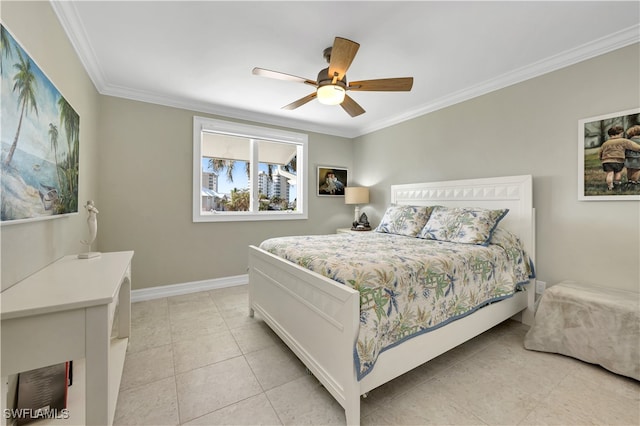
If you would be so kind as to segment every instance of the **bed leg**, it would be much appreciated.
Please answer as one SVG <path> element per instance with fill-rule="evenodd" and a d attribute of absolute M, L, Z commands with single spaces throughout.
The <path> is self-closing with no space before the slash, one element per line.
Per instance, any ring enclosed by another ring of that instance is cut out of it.
<path fill-rule="evenodd" d="M 254 309 L 250 307 L 249 310 L 249 317 L 254 318 Z"/>
<path fill-rule="evenodd" d="M 353 400 L 347 402 L 345 409 L 346 423 L 348 425 L 360 425 L 360 397 L 356 397 L 354 402 Z"/>

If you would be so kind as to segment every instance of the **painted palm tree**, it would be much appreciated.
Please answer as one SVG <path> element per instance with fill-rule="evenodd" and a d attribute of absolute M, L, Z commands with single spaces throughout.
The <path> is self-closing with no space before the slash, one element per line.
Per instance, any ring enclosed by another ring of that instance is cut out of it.
<path fill-rule="evenodd" d="M 3 69 L 3 56 L 9 58 L 11 51 L 11 46 L 8 33 L 4 26 L 0 26 L 0 74 Z"/>
<path fill-rule="evenodd" d="M 58 105 L 60 112 L 60 123 L 64 128 L 66 133 L 68 150 L 67 159 L 64 169 L 68 187 L 73 199 L 77 191 L 76 185 L 78 173 L 79 135 L 79 116 L 69 104 L 63 96 L 58 99 Z"/>
<path fill-rule="evenodd" d="M 21 111 L 17 129 L 15 137 L 5 161 L 5 165 L 10 165 L 12 159 L 17 145 L 24 116 L 31 108 L 38 115 L 37 103 L 36 101 L 37 81 L 35 76 L 31 69 L 31 62 L 27 57 L 26 61 L 18 49 L 17 51 L 20 63 L 13 64 L 17 71 L 13 78 L 14 82 L 13 89 L 18 95 L 18 104 Z"/>
<path fill-rule="evenodd" d="M 54 151 L 54 161 L 56 165 L 56 172 L 58 183 L 58 189 L 61 190 L 63 188 L 58 167 L 58 156 L 57 158 L 58 140 L 59 135 L 58 128 L 53 123 L 49 123 L 49 132 L 48 132 L 51 144 Z"/>
<path fill-rule="evenodd" d="M 79 116 L 69 104 L 64 97 L 60 97 L 58 101 L 58 106 L 60 110 L 60 123 L 64 126 L 67 136 L 67 142 L 70 155 L 76 156 L 78 152 L 79 140 Z"/>

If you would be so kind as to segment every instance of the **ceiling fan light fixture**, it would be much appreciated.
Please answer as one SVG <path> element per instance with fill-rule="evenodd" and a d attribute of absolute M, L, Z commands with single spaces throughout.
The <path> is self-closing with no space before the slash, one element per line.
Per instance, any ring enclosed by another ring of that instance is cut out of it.
<path fill-rule="evenodd" d="M 327 105 L 336 105 L 341 104 L 344 100 L 346 92 L 344 87 L 339 85 L 329 84 L 318 87 L 317 92 L 317 98 L 320 103 Z"/>
<path fill-rule="evenodd" d="M 344 111 L 352 117 L 356 117 L 366 112 L 352 97 L 346 95 L 346 91 L 385 91 L 389 92 L 410 91 L 413 84 L 413 77 L 375 79 L 358 81 L 349 85 L 346 74 L 360 46 L 358 43 L 341 37 L 335 37 L 333 45 L 324 50 L 324 57 L 330 65 L 318 73 L 316 81 L 292 75 L 255 67 L 252 72 L 255 75 L 260 75 L 272 78 L 303 83 L 315 87 L 317 90 L 281 108 L 285 110 L 293 110 L 315 99 L 326 105 L 340 105 Z"/>

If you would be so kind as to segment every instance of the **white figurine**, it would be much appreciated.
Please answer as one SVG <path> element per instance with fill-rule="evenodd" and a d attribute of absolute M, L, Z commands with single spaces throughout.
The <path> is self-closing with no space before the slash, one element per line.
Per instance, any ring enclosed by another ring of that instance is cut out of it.
<path fill-rule="evenodd" d="M 88 200 L 85 206 L 84 206 L 87 211 L 88 215 L 87 221 L 89 232 L 89 240 L 81 240 L 81 243 L 87 245 L 89 248 L 89 252 L 79 254 L 77 258 L 86 259 L 100 256 L 99 252 L 91 252 L 91 246 L 95 239 L 97 235 L 97 215 L 99 212 L 95 206 L 93 200 Z"/>

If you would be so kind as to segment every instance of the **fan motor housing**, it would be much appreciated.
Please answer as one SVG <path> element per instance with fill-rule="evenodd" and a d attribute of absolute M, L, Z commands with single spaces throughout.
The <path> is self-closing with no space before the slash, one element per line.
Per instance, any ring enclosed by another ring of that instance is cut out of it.
<path fill-rule="evenodd" d="M 329 68 L 325 68 L 318 73 L 317 79 L 318 87 L 320 87 L 333 84 L 333 77 L 329 77 Z M 335 84 L 336 85 L 340 86 L 346 90 L 347 84 L 347 77 L 348 76 L 344 75 L 342 80 L 337 80 Z"/>

